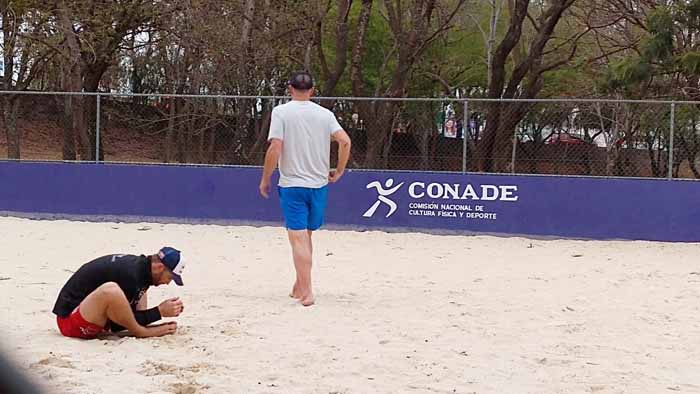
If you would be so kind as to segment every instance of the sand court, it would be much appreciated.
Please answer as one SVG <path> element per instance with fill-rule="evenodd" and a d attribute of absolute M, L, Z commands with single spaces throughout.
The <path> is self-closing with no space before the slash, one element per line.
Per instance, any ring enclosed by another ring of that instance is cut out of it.
<path fill-rule="evenodd" d="M 700 393 L 700 244 L 617 241 L 542 240 L 481 236 L 445 236 L 411 233 L 320 231 L 314 234 L 314 279 L 317 305 L 306 309 L 287 296 L 295 275 L 286 236 L 282 228 L 206 225 L 40 221 L 4 217 L 0 219 L 0 328 L 2 348 L 51 393 L 583 393 Z M 114 253 L 153 253 L 166 244 L 180 248 L 188 261 L 182 288 L 172 285 L 149 290 L 151 305 L 171 296 L 180 296 L 186 305 L 176 335 L 151 340 L 113 336 L 89 341 L 64 338 L 59 333 L 51 310 L 60 287 L 79 266 L 97 256 Z"/>

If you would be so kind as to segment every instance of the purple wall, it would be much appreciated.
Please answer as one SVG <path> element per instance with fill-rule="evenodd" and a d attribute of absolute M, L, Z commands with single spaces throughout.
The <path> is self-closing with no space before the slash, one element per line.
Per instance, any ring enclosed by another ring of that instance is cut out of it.
<path fill-rule="evenodd" d="M 700 241 L 700 182 L 657 180 L 527 176 L 510 176 L 467 174 L 352 171 L 338 183 L 330 186 L 327 224 L 365 229 L 411 228 L 435 231 L 446 231 L 603 239 L 639 239 L 673 241 Z M 110 217 L 172 218 L 189 221 L 244 222 L 258 223 L 267 222 L 281 223 L 281 215 L 276 196 L 266 201 L 256 193 L 261 168 L 239 168 L 12 162 L 0 162 L 0 211 L 38 217 L 51 215 L 101 218 Z"/>

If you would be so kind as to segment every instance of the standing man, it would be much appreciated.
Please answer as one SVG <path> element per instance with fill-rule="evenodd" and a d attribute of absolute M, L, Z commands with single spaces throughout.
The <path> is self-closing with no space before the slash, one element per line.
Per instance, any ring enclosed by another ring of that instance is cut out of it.
<path fill-rule="evenodd" d="M 64 336 L 87 339 L 95 338 L 101 333 L 110 331 L 114 332 L 126 330 L 137 337 L 149 337 L 160 336 L 174 333 L 177 326 L 175 322 L 153 325 L 149 325 L 165 317 L 178 317 L 182 312 L 184 307 L 181 300 L 173 298 L 164 301 L 156 307 L 147 309 L 147 291 L 149 287 L 167 284 L 174 280 L 179 287 L 183 285 L 181 274 L 184 267 L 180 251 L 170 247 L 164 247 L 157 253 L 150 256 L 123 255 L 115 254 L 97 258 L 83 265 L 72 275 L 59 294 L 53 310 L 56 315 L 59 330 Z"/>
<path fill-rule="evenodd" d="M 312 256 L 312 232 L 320 228 L 323 223 L 327 197 L 327 183 L 337 182 L 343 174 L 350 155 L 351 141 L 332 112 L 310 100 L 313 93 L 313 79 L 309 72 L 296 72 L 291 77 L 288 83 L 292 101 L 273 108 L 268 139 L 270 144 L 265 157 L 264 167 L 259 189 L 262 196 L 268 198 L 270 190 L 270 178 L 278 163 L 280 175 L 278 187 L 281 206 L 292 251 L 296 274 L 296 279 L 290 296 L 299 300 L 302 305 L 309 306 L 314 303 L 311 278 Z M 330 171 L 330 151 L 331 141 L 335 141 L 339 144 L 337 169 Z"/>

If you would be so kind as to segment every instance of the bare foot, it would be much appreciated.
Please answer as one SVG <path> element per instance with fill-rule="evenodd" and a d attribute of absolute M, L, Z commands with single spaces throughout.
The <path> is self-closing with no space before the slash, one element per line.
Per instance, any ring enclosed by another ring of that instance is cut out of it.
<path fill-rule="evenodd" d="M 292 290 L 289 295 L 289 297 L 296 299 L 298 299 L 302 298 L 302 296 L 299 291 L 298 288 L 297 284 L 295 283 Z"/>
<path fill-rule="evenodd" d="M 177 322 L 167 322 L 169 323 L 164 323 L 156 325 L 145 327 L 145 329 L 143 337 L 158 337 L 175 333 L 177 326 Z"/>
<path fill-rule="evenodd" d="M 315 302 L 314 295 L 311 293 L 306 296 L 300 298 L 300 302 L 303 306 L 307 307 L 313 305 Z"/>

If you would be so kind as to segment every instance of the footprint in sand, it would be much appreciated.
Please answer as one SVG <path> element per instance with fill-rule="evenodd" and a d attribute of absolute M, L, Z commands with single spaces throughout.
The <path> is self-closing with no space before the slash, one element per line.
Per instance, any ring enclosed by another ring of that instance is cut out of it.
<path fill-rule="evenodd" d="M 242 331 L 240 325 L 241 324 L 239 320 L 233 319 L 234 320 L 229 320 L 219 323 L 215 326 L 215 330 L 219 333 L 228 336 L 240 336 Z"/>
<path fill-rule="evenodd" d="M 176 383 L 170 385 L 170 389 L 173 394 L 194 394 L 202 392 L 210 387 L 209 386 L 197 384 L 198 383 Z"/>
<path fill-rule="evenodd" d="M 34 369 L 35 368 L 40 368 L 53 367 L 71 369 L 76 369 L 76 367 L 67 359 L 59 355 L 51 355 L 48 357 L 40 360 L 40 361 L 30 364 L 30 368 Z"/>
<path fill-rule="evenodd" d="M 182 367 L 171 364 L 161 363 L 150 361 L 146 361 L 142 364 L 142 368 L 138 373 L 144 376 L 172 375 L 180 379 L 187 379 L 187 382 L 180 382 L 172 384 L 168 387 L 167 392 L 171 394 L 193 394 L 200 393 L 209 388 L 209 386 L 199 384 L 184 375 L 199 373 L 202 370 L 210 370 L 214 367 L 206 363 L 200 363 L 185 367 Z"/>
<path fill-rule="evenodd" d="M 216 369 L 216 366 L 208 363 L 197 363 L 187 366 L 179 366 L 171 364 L 161 363 L 148 360 L 141 364 L 142 369 L 138 373 L 145 376 L 171 375 L 182 378 L 192 374 L 197 374 L 203 371 L 212 371 Z"/>
<path fill-rule="evenodd" d="M 138 373 L 144 376 L 170 375 L 177 375 L 181 374 L 180 368 L 175 365 L 155 362 L 151 361 L 146 361 L 141 364 L 142 368 Z"/>
<path fill-rule="evenodd" d="M 63 356 L 52 354 L 49 356 L 29 365 L 29 370 L 42 376 L 48 380 L 53 380 L 65 375 L 65 371 L 60 371 L 56 369 L 59 368 L 73 370 L 77 369 L 69 359 L 63 357 Z"/>

